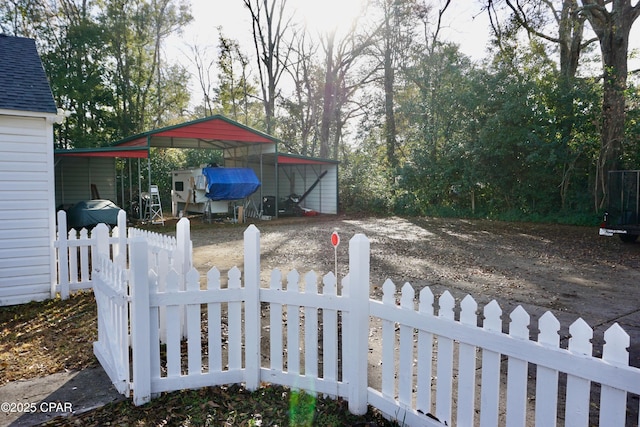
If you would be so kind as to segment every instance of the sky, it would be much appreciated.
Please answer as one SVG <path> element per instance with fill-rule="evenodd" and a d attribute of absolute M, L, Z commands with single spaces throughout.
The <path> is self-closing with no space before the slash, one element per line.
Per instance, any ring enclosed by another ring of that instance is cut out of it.
<path fill-rule="evenodd" d="M 166 53 L 171 61 L 177 61 L 190 67 L 191 46 L 210 46 L 215 53 L 218 37 L 218 27 L 222 27 L 225 37 L 238 40 L 245 53 L 253 57 L 254 48 L 252 43 L 251 20 L 248 10 L 244 7 L 242 0 L 191 0 L 191 8 L 194 19 L 190 25 L 186 27 L 181 36 L 172 36 L 167 43 Z M 476 59 L 481 59 L 484 55 L 485 46 L 488 39 L 488 22 L 477 1 L 465 0 L 461 2 L 452 2 L 458 9 L 452 12 L 446 20 L 442 35 L 447 39 L 460 43 L 462 52 Z M 332 25 L 346 26 L 359 12 L 359 0 L 325 0 L 321 1 L 297 0 L 288 0 L 288 4 L 296 8 L 296 17 L 311 17 L 307 22 L 318 31 Z M 193 76 L 191 84 L 193 90 L 197 82 Z"/>
<path fill-rule="evenodd" d="M 249 13 L 245 8 L 242 0 L 223 1 L 219 0 L 191 0 L 194 21 L 189 26 L 183 34 L 182 41 L 193 44 L 194 39 L 202 43 L 208 41 L 215 45 L 217 38 L 217 27 L 222 25 L 226 36 L 240 41 L 245 44 L 251 44 L 251 23 Z M 486 15 L 482 13 L 480 4 L 476 1 L 465 0 L 464 2 L 453 2 L 445 17 L 444 36 L 450 36 L 451 40 L 464 44 L 463 52 L 469 55 L 478 55 L 482 53 L 484 44 L 487 40 L 488 26 Z M 295 8 L 297 19 L 305 20 L 310 27 L 320 30 L 335 25 L 346 27 L 359 12 L 361 1 L 357 0 L 326 0 L 320 1 L 298 0 L 289 0 L 288 4 Z"/>
<path fill-rule="evenodd" d="M 181 36 L 173 36 L 168 40 L 166 53 L 171 61 L 177 61 L 185 65 L 190 66 L 191 45 L 208 46 L 215 52 L 218 36 L 217 28 L 222 26 L 225 37 L 237 40 L 246 54 L 253 56 L 254 49 L 252 43 L 251 22 L 249 12 L 244 8 L 242 0 L 191 0 L 193 21 L 184 31 Z M 486 13 L 482 13 L 480 1 L 475 0 L 452 1 L 452 4 L 443 17 L 442 39 L 458 43 L 462 52 L 475 60 L 484 58 L 489 38 L 489 23 Z M 288 0 L 289 5 L 295 6 L 297 19 L 308 19 L 308 23 L 318 31 L 333 25 L 344 26 L 359 14 L 359 0 Z M 640 20 L 635 23 L 630 40 L 630 49 L 640 50 Z M 629 69 L 640 69 L 640 58 L 634 58 L 629 60 Z M 195 76 L 191 83 L 192 89 L 196 87 Z M 640 51 L 635 54 L 640 56 Z"/>

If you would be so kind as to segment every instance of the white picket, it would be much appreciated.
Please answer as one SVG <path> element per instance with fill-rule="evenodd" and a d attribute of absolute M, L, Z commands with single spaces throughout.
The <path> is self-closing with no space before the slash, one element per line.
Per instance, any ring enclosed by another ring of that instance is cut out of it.
<path fill-rule="evenodd" d="M 425 414 L 431 413 L 431 389 L 433 346 L 433 334 L 423 329 L 419 329 L 418 334 L 418 355 L 417 386 L 416 409 Z M 433 316 L 433 310 L 434 296 L 429 287 L 425 287 L 420 291 L 419 298 L 419 313 L 425 317 L 429 316 Z"/>
<path fill-rule="evenodd" d="M 150 318 L 149 325 L 149 340 L 150 362 L 150 380 L 154 380 L 161 377 L 161 356 L 160 352 L 161 334 L 160 332 L 162 327 L 160 321 L 160 310 L 161 308 L 164 314 L 166 307 L 150 306 L 149 311 Z M 156 271 L 150 269 L 149 274 L 149 286 L 150 294 L 157 294 L 160 292 L 159 287 L 159 277 Z M 166 343 L 166 334 L 162 341 Z M 166 329 L 163 329 L 166 333 Z"/>
<path fill-rule="evenodd" d="M 370 243 L 364 234 L 356 234 L 349 240 L 349 295 L 350 295 L 348 332 L 350 349 L 349 356 L 346 361 L 346 369 L 349 373 L 349 383 L 348 408 L 351 413 L 358 415 L 366 414 L 368 407 L 368 385 L 367 380 L 368 364 L 364 361 L 368 360 L 369 348 L 369 326 L 370 306 L 369 301 L 370 285 Z"/>
<path fill-rule="evenodd" d="M 80 282 L 90 282 L 91 278 L 89 272 L 89 245 L 84 244 L 79 246 L 80 260 L 80 268 L 81 278 Z M 80 236 L 79 240 L 82 242 L 88 241 L 88 231 L 83 228 L 80 232 Z"/>
<path fill-rule="evenodd" d="M 230 371 L 240 370 L 242 367 L 242 338 L 243 334 L 242 327 L 242 302 L 234 300 L 228 303 L 228 314 L 227 318 L 228 324 L 228 367 Z M 229 271 L 228 275 L 229 279 L 228 286 L 230 290 L 241 290 L 241 272 L 236 266 Z"/>
<path fill-rule="evenodd" d="M 78 255 L 78 247 L 74 244 L 77 239 L 77 234 L 75 230 L 70 230 L 68 235 L 69 249 L 69 258 L 68 256 L 69 264 L 69 283 L 70 285 L 78 283 Z"/>
<path fill-rule="evenodd" d="M 482 349 L 481 391 L 480 427 L 487 427 L 497 426 L 499 418 L 500 388 L 501 369 L 500 362 L 501 355 L 494 351 L 487 349 Z M 502 311 L 497 302 L 493 300 L 484 307 L 484 315 L 483 330 L 492 333 L 497 337 L 501 336 L 502 332 L 502 320 L 501 322 Z"/>
<path fill-rule="evenodd" d="M 186 305 L 187 338 L 188 375 L 196 374 L 202 373 L 201 334 L 201 307 L 199 302 L 197 303 Z M 199 274 L 194 267 L 187 273 L 186 280 L 186 290 L 195 292 L 200 291 Z"/>
<path fill-rule="evenodd" d="M 507 404 L 506 423 L 507 427 L 513 426 L 513 427 L 526 425 L 527 403 L 527 373 L 528 365 L 527 361 L 511 356 L 508 358 L 507 373 Z M 525 340 L 529 341 L 529 333 L 528 326 L 530 322 L 530 316 L 526 312 L 522 306 L 518 306 L 510 315 L 511 321 L 509 331 L 509 335 L 517 339 Z"/>
<path fill-rule="evenodd" d="M 535 419 L 536 427 L 552 427 L 556 426 L 557 420 L 558 378 L 558 371 L 544 366 L 538 365 L 536 375 L 536 386 Z M 560 324 L 558 320 L 550 312 L 546 312 L 538 321 L 539 328 L 538 343 L 543 346 L 551 348 L 558 348 L 560 343 L 560 338 L 559 334 Z"/>
<path fill-rule="evenodd" d="M 68 237 L 66 214 L 63 210 L 58 211 L 57 218 L 58 229 L 57 234 L 57 240 L 55 243 L 57 250 L 57 266 L 58 276 L 57 278 L 58 286 L 52 285 L 51 296 L 53 299 L 59 290 L 61 299 L 69 299 L 69 270 Z"/>
<path fill-rule="evenodd" d="M 395 399 L 395 350 L 396 344 L 395 323 L 389 320 L 383 319 L 382 324 L 382 395 L 388 399 Z M 383 285 L 383 294 L 382 301 L 384 305 L 392 306 L 396 306 L 395 298 L 396 288 L 391 280 L 387 279 Z"/>
<path fill-rule="evenodd" d="M 303 308 L 304 318 L 304 366 L 305 388 L 314 394 L 317 389 L 316 380 L 318 377 L 318 309 L 314 306 L 306 306 Z M 318 287 L 317 276 L 315 272 L 311 271 L 305 274 L 304 282 L 305 286 L 304 293 L 318 300 Z"/>
<path fill-rule="evenodd" d="M 436 416 L 440 421 L 451 425 L 453 386 L 453 339 L 445 336 L 439 336 L 437 350 L 438 354 L 436 372 L 437 372 L 436 407 Z M 454 323 L 454 312 L 455 300 L 449 292 L 445 291 L 440 297 L 438 301 L 439 305 L 438 317 Z"/>
<path fill-rule="evenodd" d="M 287 369 L 288 373 L 296 375 L 300 373 L 300 333 L 299 328 L 300 322 L 299 307 L 289 303 L 287 306 L 287 353 Z M 297 270 L 292 270 L 287 275 L 287 285 L 286 292 L 290 295 L 296 295 L 299 291 L 299 276 Z"/>
<path fill-rule="evenodd" d="M 475 402 L 476 356 L 476 347 L 472 345 L 461 342 L 459 344 L 458 375 L 457 421 L 457 425 L 464 426 L 474 426 Z M 477 303 L 469 294 L 461 301 L 460 323 L 474 327 L 477 327 Z"/>
<path fill-rule="evenodd" d="M 399 354 L 398 377 L 398 400 L 401 405 L 409 409 L 412 404 L 413 382 L 414 338 L 414 331 L 412 327 L 405 325 L 401 323 L 399 334 Z M 401 290 L 401 294 L 400 305 L 403 310 L 408 310 L 415 311 L 414 302 L 415 292 L 410 284 L 405 283 Z"/>
<path fill-rule="evenodd" d="M 322 377 L 327 383 L 336 385 L 334 392 L 329 393 L 329 397 L 334 398 L 338 396 L 337 386 L 338 374 L 338 312 L 335 308 L 325 307 L 322 310 Z M 323 287 L 322 294 L 328 297 L 337 299 L 337 287 L 336 278 L 333 273 L 328 273 L 323 278 Z"/>
<path fill-rule="evenodd" d="M 155 251 L 157 250 L 149 250 L 150 258 L 150 265 L 154 265 L 154 269 L 157 273 L 157 288 L 159 293 L 163 293 L 167 292 L 167 280 L 169 271 L 171 270 L 170 255 L 169 251 L 163 250 Z M 158 308 L 159 322 L 160 327 L 159 334 L 161 342 L 166 344 L 167 340 L 167 307 L 163 305 Z"/>
<path fill-rule="evenodd" d="M 151 352 L 149 344 L 151 318 L 149 309 L 150 305 L 149 284 L 149 271 L 146 253 L 146 243 L 145 239 L 135 238 L 131 240 L 131 257 L 130 280 L 129 284 L 130 288 L 132 317 L 130 325 L 131 331 L 131 339 L 133 344 L 132 353 L 132 369 L 134 381 L 134 387 L 133 404 L 140 405 L 150 402 L 151 397 L 151 373 L 149 369 L 151 356 Z"/>
<path fill-rule="evenodd" d="M 625 425 L 626 413 L 626 392 L 603 384 L 601 388 L 600 405 L 600 426 L 621 426 Z M 628 366 L 629 362 L 629 354 L 627 350 L 630 344 L 630 339 L 628 334 L 620 327 L 617 322 L 605 331 L 604 336 L 605 343 L 603 350 L 602 359 L 614 365 L 623 366 Z"/>
<path fill-rule="evenodd" d="M 181 306 L 176 304 L 166 305 L 166 350 L 167 378 L 175 378 L 181 376 L 181 339 L 182 335 L 181 328 L 182 319 L 181 312 Z M 178 273 L 174 270 L 170 270 L 166 279 L 166 294 L 174 294 L 179 291 L 180 283 L 180 278 Z"/>
<path fill-rule="evenodd" d="M 273 302 L 269 304 L 270 320 L 269 324 L 270 336 L 270 369 L 273 371 L 283 371 L 283 338 L 282 319 L 283 313 L 282 304 L 278 302 Z M 271 289 L 277 292 L 282 292 L 282 277 L 280 270 L 274 269 L 271 274 L 270 289 Z"/>
<path fill-rule="evenodd" d="M 218 372 L 222 371 L 222 327 L 221 306 L 221 302 L 209 302 L 207 305 L 207 318 L 208 340 L 208 358 L 209 372 Z M 220 290 L 220 273 L 218 269 L 214 267 L 207 272 L 207 290 L 212 291 L 216 291 Z"/>
<path fill-rule="evenodd" d="M 255 225 L 250 225 L 244 232 L 244 327 L 245 344 L 244 349 L 245 364 L 244 375 L 245 387 L 251 391 L 257 390 L 260 384 L 261 353 L 261 320 L 260 281 L 260 233 Z M 189 239 L 186 244 L 191 244 Z"/>
<path fill-rule="evenodd" d="M 589 408 L 590 382 L 588 379 L 569 374 L 567 375 L 565 421 L 567 427 L 580 427 L 589 425 Z M 593 336 L 593 331 L 582 319 L 578 319 L 568 328 L 571 335 L 568 346 L 568 350 L 578 356 L 591 356 L 592 352 L 592 347 L 591 340 Z"/>

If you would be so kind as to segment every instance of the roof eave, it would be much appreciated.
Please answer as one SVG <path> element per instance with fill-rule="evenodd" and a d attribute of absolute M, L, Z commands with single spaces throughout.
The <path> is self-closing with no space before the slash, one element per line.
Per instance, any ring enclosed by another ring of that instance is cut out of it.
<path fill-rule="evenodd" d="M 19 116 L 23 117 L 42 118 L 49 120 L 54 123 L 60 123 L 60 120 L 64 117 L 56 112 L 54 113 L 52 112 L 30 111 L 22 110 L 4 109 L 0 108 L 0 115 Z"/>

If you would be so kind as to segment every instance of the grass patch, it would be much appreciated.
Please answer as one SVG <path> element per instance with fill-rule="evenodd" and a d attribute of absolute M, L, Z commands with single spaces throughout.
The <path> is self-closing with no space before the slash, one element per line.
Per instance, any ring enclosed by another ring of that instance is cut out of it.
<path fill-rule="evenodd" d="M 56 299 L 14 306 L 0 307 L 0 379 L 0 385 L 10 381 L 40 377 L 67 370 L 78 370 L 98 364 L 93 354 L 93 343 L 97 338 L 97 314 L 95 301 L 92 292 L 80 292 L 65 300 Z"/>
<path fill-rule="evenodd" d="M 163 394 L 146 405 L 136 407 L 129 401 L 110 404 L 102 408 L 77 416 L 66 418 L 56 418 L 43 426 L 92 426 L 115 425 L 140 426 L 156 425 L 169 426 L 302 426 L 397 426 L 397 424 L 384 419 L 379 413 L 371 410 L 365 416 L 356 416 L 349 413 L 347 401 L 312 396 L 306 393 L 293 391 L 281 386 L 265 385 L 252 393 L 237 385 L 231 385 L 176 392 Z"/>
<path fill-rule="evenodd" d="M 146 405 L 135 407 L 130 400 L 110 404 L 86 413 L 65 418 L 56 418 L 43 425 L 50 426 L 102 426 L 106 425 L 129 426 L 161 425 L 166 426 L 357 426 L 394 426 L 398 424 L 385 420 L 378 411 L 370 410 L 365 416 L 355 416 L 349 413 L 347 401 L 314 396 L 304 392 L 293 391 L 284 387 L 265 384 L 259 389 L 251 393 L 239 385 L 211 387 L 163 394 Z M 56 299 L 15 306 L 0 307 L 0 385 L 10 381 L 40 377 L 67 370 L 78 370 L 98 364 L 93 352 L 92 344 L 97 338 L 97 322 L 96 305 L 92 292 L 79 292 L 64 300 Z"/>

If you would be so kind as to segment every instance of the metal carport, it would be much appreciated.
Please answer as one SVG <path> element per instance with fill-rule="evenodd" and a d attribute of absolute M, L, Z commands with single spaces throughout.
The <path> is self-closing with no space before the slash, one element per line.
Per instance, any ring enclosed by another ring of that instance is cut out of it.
<path fill-rule="evenodd" d="M 307 200 L 311 208 L 321 213 L 336 214 L 338 209 L 338 161 L 314 158 L 287 153 L 279 153 L 279 145 L 281 141 L 276 138 L 220 115 L 214 115 L 209 117 L 145 132 L 123 139 L 108 147 L 85 149 L 55 150 L 56 157 L 71 156 L 94 157 L 147 158 L 149 183 L 152 183 L 149 155 L 150 148 L 217 149 L 223 151 L 224 167 L 252 167 L 262 182 L 260 197 L 274 196 L 276 203 L 283 197 L 295 192 L 302 193 L 323 174 L 322 182 L 314 190 L 314 195 Z"/>

